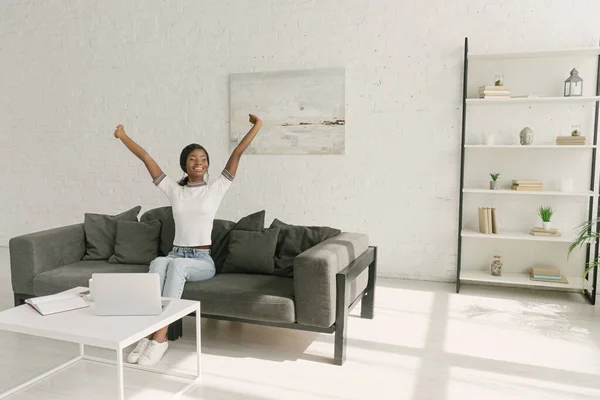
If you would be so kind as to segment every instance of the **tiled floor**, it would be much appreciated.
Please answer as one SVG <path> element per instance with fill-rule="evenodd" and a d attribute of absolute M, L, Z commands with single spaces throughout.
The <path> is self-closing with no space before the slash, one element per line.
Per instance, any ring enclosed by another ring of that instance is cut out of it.
<path fill-rule="evenodd" d="M 460 294 L 454 293 L 452 284 L 379 279 L 376 298 L 376 319 L 365 320 L 352 316 L 349 321 L 348 358 L 344 367 L 331 365 L 334 336 L 211 320 L 203 320 L 203 382 L 187 392 L 183 399 L 438 399 L 600 399 L 600 306 L 589 306 L 580 294 L 572 294 L 464 286 Z M 0 391 L 62 362 L 77 354 L 77 345 L 0 332 Z M 89 362 L 81 362 L 9 397 L 14 399 L 111 399 L 116 394 L 116 373 L 113 367 Z M 127 370 L 125 374 L 126 394 L 130 399 L 165 399 L 185 385 L 176 379 L 165 379 L 151 373 Z M 159 366 L 194 373 L 194 324 L 191 318 L 184 326 L 184 337 L 172 345 Z M 0 248 L 0 305 L 2 309 L 13 306 L 7 248 Z M 95 355 L 114 359 L 114 354 L 100 349 L 91 349 Z"/>

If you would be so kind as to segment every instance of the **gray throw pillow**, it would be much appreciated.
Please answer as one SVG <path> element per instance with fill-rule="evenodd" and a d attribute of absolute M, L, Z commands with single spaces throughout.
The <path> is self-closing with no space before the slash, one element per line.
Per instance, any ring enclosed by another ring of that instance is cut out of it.
<path fill-rule="evenodd" d="M 160 235 L 161 231 L 161 222 L 157 220 L 143 222 L 117 221 L 117 232 L 114 253 L 108 260 L 109 263 L 132 264 L 148 264 L 158 256 Z"/>
<path fill-rule="evenodd" d="M 160 246 L 160 251 L 159 255 L 166 256 L 172 251 L 175 232 L 175 225 L 171 206 L 155 208 L 147 211 L 140 217 L 140 221 L 144 222 L 154 220 L 159 220 L 161 223 Z"/>
<path fill-rule="evenodd" d="M 259 231 L 251 231 L 235 230 L 231 232 L 229 240 L 228 253 L 222 271 L 224 273 L 243 273 L 272 274 L 274 269 L 274 257 L 279 229 L 275 228 Z"/>
<path fill-rule="evenodd" d="M 293 277 L 293 260 L 298 255 L 323 241 L 338 235 L 342 232 L 338 229 L 324 226 L 297 226 L 287 224 L 275 218 L 270 227 L 279 229 L 279 233 L 277 247 L 275 255 L 275 265 L 273 274 L 279 276 Z"/>
<path fill-rule="evenodd" d="M 264 210 L 248 215 L 242 218 L 236 223 L 229 221 L 219 220 L 215 220 L 213 224 L 213 230 L 211 234 L 211 256 L 215 264 L 216 274 L 220 273 L 227 257 L 230 238 L 231 233 L 235 231 L 262 231 L 264 228 L 265 210 Z"/>
<path fill-rule="evenodd" d="M 118 215 L 110 215 L 86 213 L 84 221 L 84 227 L 86 246 L 86 252 L 82 260 L 107 260 L 114 254 L 114 245 L 116 240 L 117 226 L 117 221 L 137 221 L 137 217 L 141 209 L 141 206 L 137 206 Z"/>

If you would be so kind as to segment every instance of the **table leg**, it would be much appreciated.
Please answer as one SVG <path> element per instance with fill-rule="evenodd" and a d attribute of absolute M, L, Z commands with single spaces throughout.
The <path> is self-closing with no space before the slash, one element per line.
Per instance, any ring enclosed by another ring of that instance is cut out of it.
<path fill-rule="evenodd" d="M 196 341 L 197 363 L 197 377 L 200 378 L 201 376 L 201 319 L 200 306 L 198 306 L 196 312 Z"/>
<path fill-rule="evenodd" d="M 83 344 L 79 344 L 79 349 L 80 357 L 84 357 L 85 353 L 84 352 L 84 346 Z"/>
<path fill-rule="evenodd" d="M 124 394 L 123 373 L 123 352 L 121 348 L 117 348 L 117 370 L 118 378 L 117 376 L 118 386 L 118 396 L 119 400 L 124 400 Z"/>

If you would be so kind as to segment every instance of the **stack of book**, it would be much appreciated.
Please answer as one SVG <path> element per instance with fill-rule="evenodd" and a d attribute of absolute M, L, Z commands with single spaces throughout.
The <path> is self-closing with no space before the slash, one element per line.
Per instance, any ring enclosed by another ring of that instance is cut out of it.
<path fill-rule="evenodd" d="M 496 212 L 495 208 L 484 207 L 480 207 L 478 210 L 479 228 L 479 232 L 485 234 L 498 233 L 497 225 Z"/>
<path fill-rule="evenodd" d="M 512 183 L 511 189 L 518 191 L 539 191 L 543 190 L 543 183 L 541 180 L 521 179 L 514 179 Z"/>
<path fill-rule="evenodd" d="M 506 98 L 506 99 L 510 98 L 510 91 L 507 87 L 503 86 L 479 86 L 479 98 Z"/>
<path fill-rule="evenodd" d="M 568 283 L 568 281 L 564 275 L 561 275 L 560 271 L 556 267 L 542 266 L 536 266 L 532 267 L 530 276 L 531 280 L 550 282 L 563 283 Z"/>
<path fill-rule="evenodd" d="M 559 145 L 586 145 L 587 143 L 587 136 L 557 136 L 556 139 L 556 144 Z"/>
<path fill-rule="evenodd" d="M 530 230 L 530 234 L 536 236 L 549 236 L 560 237 L 561 235 L 560 231 L 558 229 L 554 229 L 546 230 L 540 227 L 535 227 Z"/>

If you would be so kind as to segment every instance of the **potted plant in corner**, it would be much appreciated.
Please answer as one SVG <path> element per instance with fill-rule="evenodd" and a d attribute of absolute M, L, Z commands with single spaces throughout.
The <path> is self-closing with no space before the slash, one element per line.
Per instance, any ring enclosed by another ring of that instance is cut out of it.
<path fill-rule="evenodd" d="M 492 178 L 492 181 L 490 181 L 490 189 L 492 190 L 496 190 L 498 186 L 498 181 L 497 181 L 500 175 L 500 173 L 490 173 L 490 177 Z"/>
<path fill-rule="evenodd" d="M 551 219 L 553 214 L 553 210 L 552 207 L 548 206 L 540 206 L 539 211 L 538 209 L 538 214 L 542 220 L 543 224 L 543 229 L 546 230 L 550 230 L 551 228 Z"/>
<path fill-rule="evenodd" d="M 568 249 L 567 258 L 577 248 L 588 244 L 591 245 L 600 238 L 600 233 L 592 231 L 592 227 L 600 224 L 600 218 L 596 218 L 585 222 L 579 226 L 578 225 L 579 232 L 571 244 Z M 597 254 L 595 259 L 592 258 L 586 265 L 582 279 L 582 285 L 585 284 L 585 280 L 592 269 L 600 265 L 600 254 Z"/>

